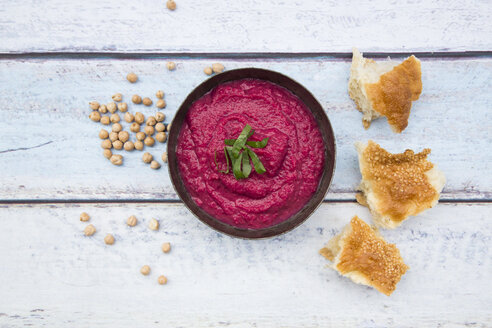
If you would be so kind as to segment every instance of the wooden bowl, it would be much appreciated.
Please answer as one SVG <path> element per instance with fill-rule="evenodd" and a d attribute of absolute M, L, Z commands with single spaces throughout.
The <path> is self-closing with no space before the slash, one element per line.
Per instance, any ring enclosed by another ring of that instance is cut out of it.
<path fill-rule="evenodd" d="M 263 69 L 251 68 L 244 68 L 227 71 L 209 78 L 194 89 L 186 98 L 178 110 L 172 122 L 171 128 L 168 139 L 168 168 L 174 188 L 180 198 L 192 213 L 201 221 L 217 231 L 236 237 L 253 239 L 277 236 L 293 229 L 305 221 L 317 208 L 321 204 L 328 189 L 334 172 L 335 160 L 335 139 L 331 125 L 321 105 L 307 89 L 297 82 L 290 78 L 277 72 Z M 181 126 L 189 109 L 194 102 L 219 85 L 231 81 L 246 78 L 258 79 L 269 81 L 285 88 L 297 96 L 309 109 L 313 114 L 321 132 L 325 147 L 323 173 L 316 191 L 306 205 L 299 211 L 288 219 L 271 227 L 260 229 L 249 229 L 239 228 L 220 221 L 205 211 L 195 203 L 185 187 L 178 168 L 176 152 L 178 138 Z"/>

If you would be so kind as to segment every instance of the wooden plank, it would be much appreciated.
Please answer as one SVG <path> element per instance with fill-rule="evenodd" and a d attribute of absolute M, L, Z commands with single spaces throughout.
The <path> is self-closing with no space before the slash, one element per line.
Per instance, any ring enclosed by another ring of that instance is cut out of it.
<path fill-rule="evenodd" d="M 404 259 L 410 268 L 393 295 L 388 297 L 370 288 L 355 284 L 325 266 L 328 262 L 316 252 L 356 214 L 370 223 L 370 214 L 365 208 L 356 204 L 323 204 L 307 222 L 295 230 L 282 236 L 265 240 L 240 240 L 218 234 L 198 221 L 181 205 L 149 204 L 122 204 L 13 205 L 0 207 L 0 258 L 3 264 L 0 268 L 0 327 L 13 327 L 25 325 L 56 327 L 158 326 L 175 327 L 289 327 L 337 326 L 460 327 L 484 327 L 491 323 L 492 287 L 490 277 L 492 261 L 490 212 L 492 204 L 442 204 L 408 221 L 399 229 L 381 232 L 384 237 L 398 246 Z M 89 212 L 98 231 L 92 238 L 81 235 L 85 225 L 77 217 L 83 211 Z M 146 225 L 151 216 L 161 221 L 161 231 L 151 232 Z M 126 227 L 125 219 L 133 213 L 142 221 L 134 228 Z M 113 233 L 117 239 L 113 246 L 105 246 L 102 240 L 107 231 Z M 171 241 L 173 249 L 168 255 L 160 251 L 161 242 Z M 151 266 L 151 276 L 144 277 L 138 272 L 143 263 Z M 170 283 L 161 287 L 156 281 L 159 274 L 166 274 Z"/>
<path fill-rule="evenodd" d="M 320 1 L 313 0 L 299 1 L 269 1 L 247 0 L 219 4 L 213 0 L 177 1 L 178 9 L 172 12 L 165 8 L 165 0 L 124 1 L 118 0 L 106 0 L 103 5 L 97 0 L 78 2 L 58 0 L 40 1 L 22 0 L 18 1 L 2 1 L 0 13 L 0 52 L 9 53 L 38 52 L 263 52 L 349 52 L 354 45 L 365 51 L 389 52 L 426 51 L 492 51 L 492 41 L 489 34 L 492 29 L 492 12 L 487 1 L 432 0 L 399 1 L 388 4 L 386 0 Z"/>
<path fill-rule="evenodd" d="M 123 167 L 114 167 L 102 155 L 98 133 L 103 126 L 88 120 L 90 99 L 108 103 L 113 92 L 123 92 L 126 102 L 134 92 L 146 96 L 153 96 L 158 88 L 166 92 L 167 107 L 164 111 L 168 121 L 189 92 L 206 78 L 201 69 L 212 61 L 195 59 L 180 60 L 176 71 L 170 72 L 165 69 L 166 58 L 139 60 L 92 60 L 82 59 L 0 60 L 0 81 L 5 97 L 0 98 L 0 132 L 0 165 L 1 169 L 0 200 L 31 199 L 176 199 L 167 171 L 167 164 L 157 171 L 152 170 L 141 161 L 142 152 L 126 153 Z M 335 175 L 327 199 L 354 199 L 354 191 L 360 180 L 356 153 L 353 145 L 355 141 L 373 139 L 392 151 L 402 151 L 406 148 L 421 149 L 429 146 L 432 150 L 431 159 L 446 173 L 447 181 L 442 199 L 492 199 L 492 129 L 490 124 L 492 117 L 489 105 L 492 101 L 492 94 L 485 91 L 492 89 L 492 59 L 456 60 L 422 60 L 424 92 L 413 107 L 408 128 L 401 135 L 393 134 L 384 119 L 376 120 L 368 131 L 364 130 L 361 123 L 361 116 L 348 96 L 346 88 L 350 65 L 348 61 L 325 58 L 283 61 L 269 60 L 228 60 L 223 62 L 228 69 L 243 67 L 261 67 L 285 73 L 305 85 L 323 105 L 333 125 L 337 144 L 337 162 Z M 129 84 L 124 78 L 129 71 L 136 71 L 140 77 L 138 84 Z M 155 108 L 133 105 L 130 112 L 141 111 L 148 115 L 155 113 Z M 160 143 L 149 151 L 159 158 L 166 146 Z"/>

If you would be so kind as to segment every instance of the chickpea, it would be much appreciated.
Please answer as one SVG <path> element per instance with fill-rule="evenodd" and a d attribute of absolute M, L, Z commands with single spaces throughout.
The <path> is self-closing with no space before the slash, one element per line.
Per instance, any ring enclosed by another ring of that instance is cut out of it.
<path fill-rule="evenodd" d="M 164 95 L 164 92 L 162 90 L 158 90 L 156 93 L 156 97 L 159 99 L 163 99 Z"/>
<path fill-rule="evenodd" d="M 117 107 L 116 103 L 112 102 L 111 102 L 106 105 L 106 106 L 109 112 L 113 114 L 114 113 L 117 111 Z"/>
<path fill-rule="evenodd" d="M 133 122 L 130 127 L 130 131 L 136 133 L 140 131 L 140 125 L 138 123 L 134 122 Z"/>
<path fill-rule="evenodd" d="M 162 156 L 161 157 L 163 162 L 166 163 L 167 163 L 168 159 L 168 156 L 167 152 L 163 152 Z"/>
<path fill-rule="evenodd" d="M 118 103 L 117 107 L 119 111 L 123 112 L 127 112 L 128 108 L 128 107 L 127 103 L 123 102 L 119 103 Z"/>
<path fill-rule="evenodd" d="M 155 126 L 155 130 L 158 132 L 162 132 L 166 130 L 164 129 L 166 129 L 164 124 L 159 122 L 159 124 L 158 122 Z"/>
<path fill-rule="evenodd" d="M 120 116 L 117 114 L 115 113 L 110 116 L 110 120 L 112 123 L 116 123 L 120 122 Z"/>
<path fill-rule="evenodd" d="M 142 98 L 138 95 L 133 95 L 132 98 L 132 102 L 136 104 L 138 104 L 142 103 Z"/>
<path fill-rule="evenodd" d="M 144 139 L 144 143 L 146 146 L 150 146 L 151 148 L 155 143 L 155 139 L 150 136 L 149 136 Z"/>
<path fill-rule="evenodd" d="M 151 270 L 149 266 L 148 265 L 144 265 L 140 270 L 140 271 L 142 275 L 149 275 L 149 274 Z"/>
<path fill-rule="evenodd" d="M 142 157 L 143 162 L 148 164 L 149 163 L 153 160 L 153 156 L 150 153 L 146 152 L 145 152 Z"/>
<path fill-rule="evenodd" d="M 150 167 L 155 170 L 159 169 L 161 167 L 160 163 L 154 160 L 154 161 L 151 162 Z"/>
<path fill-rule="evenodd" d="M 99 112 L 104 114 L 108 112 L 108 109 L 107 109 L 106 105 L 103 104 L 102 106 L 101 104 L 98 110 Z"/>
<path fill-rule="evenodd" d="M 110 123 L 110 117 L 108 116 L 103 116 L 102 115 L 101 120 L 100 122 L 104 125 L 109 125 Z"/>
<path fill-rule="evenodd" d="M 163 275 L 162 275 L 158 277 L 158 283 L 161 285 L 163 285 L 167 283 L 167 278 Z"/>
<path fill-rule="evenodd" d="M 110 149 L 112 148 L 112 144 L 110 140 L 108 139 L 106 139 L 101 142 L 101 147 L 104 149 Z"/>
<path fill-rule="evenodd" d="M 111 150 L 109 149 L 104 149 L 103 152 L 103 156 L 107 158 L 108 159 L 110 159 L 112 155 L 113 155 Z"/>
<path fill-rule="evenodd" d="M 121 155 L 112 155 L 110 159 L 111 163 L 115 165 L 119 165 L 118 166 L 123 164 L 123 156 Z"/>
<path fill-rule="evenodd" d="M 176 64 L 177 63 L 170 61 L 166 63 L 166 66 L 169 71 L 172 71 L 176 69 Z"/>
<path fill-rule="evenodd" d="M 144 140 L 146 136 L 144 132 L 137 132 L 136 135 L 136 139 L 140 141 L 143 141 Z"/>
<path fill-rule="evenodd" d="M 170 122 L 167 126 L 167 131 L 170 132 L 171 128 L 171 124 Z"/>
<path fill-rule="evenodd" d="M 113 101 L 120 102 L 122 99 L 122 95 L 121 93 L 117 93 L 112 96 Z"/>
<path fill-rule="evenodd" d="M 169 0 L 166 2 L 166 6 L 169 10 L 174 11 L 176 8 L 176 4 L 174 0 Z"/>
<path fill-rule="evenodd" d="M 112 131 L 117 133 L 121 131 L 122 131 L 122 127 L 120 123 L 114 123 L 112 126 Z"/>
<path fill-rule="evenodd" d="M 100 104 L 96 101 L 93 101 L 89 102 L 89 105 L 92 110 L 98 110 L 100 106 Z"/>
<path fill-rule="evenodd" d="M 135 215 L 130 216 L 127 220 L 126 223 L 126 224 L 131 227 L 137 226 L 136 225 L 138 221 Z"/>
<path fill-rule="evenodd" d="M 150 229 L 155 231 L 159 229 L 159 221 L 154 218 L 152 218 L 149 223 L 149 227 Z"/>
<path fill-rule="evenodd" d="M 156 124 L 156 120 L 155 117 L 151 116 L 149 116 L 147 120 L 146 125 L 150 126 L 154 126 Z"/>
<path fill-rule="evenodd" d="M 132 72 L 128 74 L 126 78 L 127 78 L 127 79 L 130 83 L 134 83 L 137 82 L 138 78 L 138 76 L 134 73 Z"/>
<path fill-rule="evenodd" d="M 223 65 L 219 63 L 215 63 L 213 64 L 212 65 L 212 69 L 214 73 L 220 73 L 224 71 L 224 65 Z"/>
<path fill-rule="evenodd" d="M 140 124 L 144 123 L 145 119 L 145 117 L 142 113 L 138 112 L 136 112 L 134 118 L 136 123 Z"/>
<path fill-rule="evenodd" d="M 128 141 L 124 143 L 124 149 L 127 151 L 133 151 L 135 147 L 134 148 L 134 143 L 132 141 Z"/>
<path fill-rule="evenodd" d="M 133 122 L 134 118 L 134 115 L 129 112 L 126 112 L 124 116 L 124 120 L 129 123 Z"/>
<path fill-rule="evenodd" d="M 118 141 L 118 133 L 114 132 L 110 132 L 109 134 L 109 138 L 111 141 L 112 142 L 116 141 L 117 139 Z"/>
<path fill-rule="evenodd" d="M 85 236 L 91 236 L 96 232 L 96 228 L 91 224 L 87 225 L 84 229 L 84 232 Z"/>
<path fill-rule="evenodd" d="M 117 150 L 121 150 L 123 147 L 123 143 L 119 140 L 115 140 L 112 144 L 113 148 Z"/>
<path fill-rule="evenodd" d="M 139 150 L 139 151 L 143 150 L 144 146 L 143 142 L 138 140 L 134 142 L 135 149 Z"/>
<path fill-rule="evenodd" d="M 165 114 L 162 113 L 162 112 L 158 112 L 155 114 L 155 118 L 157 122 L 163 122 L 165 119 Z"/>
<path fill-rule="evenodd" d="M 153 126 L 145 126 L 144 131 L 148 136 L 152 136 L 153 135 L 155 131 L 153 130 L 155 130 Z"/>
<path fill-rule="evenodd" d="M 107 234 L 104 238 L 104 240 L 105 244 L 109 245 L 113 245 L 115 240 L 114 236 L 111 234 Z"/>
<path fill-rule="evenodd" d="M 165 253 L 168 253 L 171 249 L 171 244 L 169 242 L 165 242 L 164 244 L 163 242 L 161 249 L 162 247 L 162 251 Z"/>
<path fill-rule="evenodd" d="M 161 99 L 159 99 L 156 104 L 157 107 L 161 109 L 166 107 L 166 103 L 165 100 Z"/>
<path fill-rule="evenodd" d="M 80 215 L 80 221 L 85 222 L 89 221 L 90 220 L 90 216 L 85 212 L 82 212 Z"/>
<path fill-rule="evenodd" d="M 120 131 L 118 134 L 118 139 L 122 142 L 124 143 L 125 142 L 129 140 L 129 133 L 126 131 Z"/>
<path fill-rule="evenodd" d="M 99 112 L 98 111 L 94 111 L 90 113 L 89 117 L 92 121 L 97 122 L 99 122 L 101 120 L 101 116 Z"/>
<path fill-rule="evenodd" d="M 150 98 L 146 97 L 142 99 L 144 100 L 142 101 L 145 106 L 151 106 L 153 102 L 152 101 Z"/>
<path fill-rule="evenodd" d="M 107 139 L 109 136 L 109 134 L 107 130 L 103 129 L 101 129 L 99 133 L 100 140 L 101 139 Z"/>
<path fill-rule="evenodd" d="M 204 73 L 207 75 L 212 75 L 213 72 L 211 67 L 205 67 L 204 69 Z"/>
<path fill-rule="evenodd" d="M 155 137 L 155 138 L 158 142 L 162 143 L 166 142 L 167 138 L 167 136 L 165 132 L 158 132 Z"/>

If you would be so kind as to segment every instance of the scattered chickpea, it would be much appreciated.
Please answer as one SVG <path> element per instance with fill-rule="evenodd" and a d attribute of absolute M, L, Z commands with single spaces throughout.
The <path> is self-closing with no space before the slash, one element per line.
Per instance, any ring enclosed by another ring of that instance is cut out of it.
<path fill-rule="evenodd" d="M 146 152 L 145 152 L 142 157 L 143 162 L 148 164 L 149 162 L 150 164 L 153 159 L 153 157 L 150 153 Z"/>
<path fill-rule="evenodd" d="M 134 115 L 129 112 L 126 112 L 124 116 L 124 120 L 129 123 L 133 122 L 134 118 Z"/>
<path fill-rule="evenodd" d="M 110 117 L 108 116 L 103 116 L 102 115 L 101 120 L 100 122 L 104 125 L 109 125 L 110 123 Z"/>
<path fill-rule="evenodd" d="M 108 109 L 107 109 L 106 105 L 103 104 L 102 106 L 101 104 L 98 110 L 99 112 L 104 114 L 108 112 Z"/>
<path fill-rule="evenodd" d="M 109 136 L 109 134 L 107 130 L 103 129 L 101 129 L 99 133 L 100 140 L 101 139 L 107 139 Z"/>
<path fill-rule="evenodd" d="M 155 170 L 159 169 L 161 167 L 160 163 L 154 160 L 154 161 L 151 162 L 150 167 Z"/>
<path fill-rule="evenodd" d="M 207 75 L 212 75 L 213 72 L 211 67 L 205 67 L 204 69 L 204 73 Z"/>
<path fill-rule="evenodd" d="M 169 71 L 172 71 L 176 69 L 176 65 L 175 62 L 169 61 L 171 62 L 167 62 L 166 65 L 166 66 Z"/>
<path fill-rule="evenodd" d="M 112 126 L 112 131 L 117 133 L 121 131 L 122 131 L 122 127 L 120 123 L 114 123 Z"/>
<path fill-rule="evenodd" d="M 171 128 L 171 124 L 170 122 L 167 126 L 167 131 L 170 132 Z"/>
<path fill-rule="evenodd" d="M 122 142 L 124 143 L 125 142 L 129 140 L 129 136 L 130 137 L 128 132 L 126 131 L 120 131 L 118 134 L 118 139 Z"/>
<path fill-rule="evenodd" d="M 149 116 L 146 122 L 146 125 L 150 126 L 154 126 L 157 122 L 155 117 L 151 116 Z"/>
<path fill-rule="evenodd" d="M 152 104 L 153 103 L 151 99 L 147 97 L 144 97 L 142 101 L 145 106 L 151 106 Z"/>
<path fill-rule="evenodd" d="M 117 107 L 116 103 L 112 102 L 111 102 L 106 105 L 106 106 L 109 112 L 113 114 L 114 113 L 117 111 Z"/>
<path fill-rule="evenodd" d="M 130 127 L 130 131 L 135 133 L 140 131 L 140 125 L 138 123 L 134 122 L 133 122 Z"/>
<path fill-rule="evenodd" d="M 157 107 L 161 109 L 166 107 L 166 103 L 164 99 L 159 99 L 156 104 Z"/>
<path fill-rule="evenodd" d="M 118 140 L 115 140 L 112 144 L 113 148 L 117 150 L 121 150 L 123 148 L 123 144 L 122 141 Z"/>
<path fill-rule="evenodd" d="M 89 102 L 89 105 L 92 110 L 98 110 L 100 106 L 100 104 L 96 101 L 93 101 Z"/>
<path fill-rule="evenodd" d="M 149 135 L 147 136 L 151 136 L 153 135 L 155 131 L 153 130 L 155 130 L 153 126 L 145 126 L 144 130 L 145 134 Z"/>
<path fill-rule="evenodd" d="M 110 116 L 110 120 L 112 123 L 116 123 L 120 122 L 120 116 L 117 114 L 115 113 Z"/>
<path fill-rule="evenodd" d="M 144 123 L 145 119 L 145 117 L 142 113 L 138 112 L 136 112 L 134 117 L 135 123 L 136 121 L 139 125 L 140 124 Z"/>
<path fill-rule="evenodd" d="M 223 65 L 219 63 L 215 63 L 213 64 L 212 65 L 212 69 L 214 73 L 220 73 L 224 71 L 224 65 Z"/>
<path fill-rule="evenodd" d="M 144 275 L 149 275 L 151 269 L 150 268 L 148 265 L 144 265 L 140 270 L 141 274 Z"/>
<path fill-rule="evenodd" d="M 156 93 L 156 97 L 159 99 L 163 99 L 164 95 L 164 92 L 162 90 L 158 90 Z"/>
<path fill-rule="evenodd" d="M 119 111 L 123 112 L 127 112 L 128 108 L 128 107 L 127 103 L 123 102 L 122 102 L 118 104 L 117 107 Z"/>
<path fill-rule="evenodd" d="M 139 151 L 143 150 L 144 146 L 143 142 L 138 140 L 134 142 L 135 149 L 139 150 Z"/>
<path fill-rule="evenodd" d="M 144 140 L 144 144 L 147 146 L 148 146 L 152 147 L 155 143 L 154 137 L 153 139 L 151 136 L 147 136 Z"/>
<path fill-rule="evenodd" d="M 158 132 L 155 137 L 155 138 L 158 142 L 163 143 L 166 141 L 167 137 L 167 136 L 165 132 Z"/>
<path fill-rule="evenodd" d="M 134 143 L 132 141 L 128 141 L 124 143 L 124 149 L 127 151 L 133 151 L 135 147 L 134 148 Z"/>
<path fill-rule="evenodd" d="M 138 221 L 136 217 L 136 216 L 133 215 L 131 216 L 127 219 L 126 224 L 131 227 L 137 226 L 136 225 Z"/>
<path fill-rule="evenodd" d="M 112 155 L 113 155 L 111 150 L 109 149 L 104 149 L 103 152 L 103 156 L 107 158 L 108 159 L 110 159 Z"/>
<path fill-rule="evenodd" d="M 159 229 L 159 221 L 154 218 L 152 218 L 149 223 L 149 227 L 150 229 L 155 231 Z"/>
<path fill-rule="evenodd" d="M 112 142 L 116 141 L 117 139 L 118 141 L 118 133 L 114 132 L 110 132 L 109 134 L 109 138 L 111 141 Z"/>
<path fill-rule="evenodd" d="M 162 156 L 161 157 L 163 162 L 166 163 L 167 163 L 168 159 L 168 156 L 167 152 L 163 152 Z"/>
<path fill-rule="evenodd" d="M 133 95 L 132 98 L 132 102 L 136 104 L 138 104 L 142 103 L 142 98 L 138 95 Z"/>
<path fill-rule="evenodd" d="M 159 122 L 159 124 L 158 122 L 155 126 L 155 130 L 158 132 L 162 132 L 165 131 L 165 126 L 164 124 Z"/>
<path fill-rule="evenodd" d="M 155 114 L 155 118 L 157 122 L 163 122 L 165 119 L 165 114 L 162 113 L 162 112 L 158 112 Z"/>
<path fill-rule="evenodd" d="M 85 222 L 89 221 L 90 220 L 90 216 L 85 212 L 82 212 L 80 215 L 80 221 Z"/>
<path fill-rule="evenodd" d="M 90 224 L 85 227 L 84 232 L 85 236 L 91 236 L 96 232 L 96 228 L 91 224 Z"/>
<path fill-rule="evenodd" d="M 169 0 L 166 2 L 166 6 L 169 10 L 174 11 L 176 8 L 176 4 L 174 0 Z"/>
<path fill-rule="evenodd" d="M 165 242 L 164 244 L 163 242 L 161 249 L 162 247 L 162 251 L 165 253 L 168 253 L 171 249 L 171 244 L 169 242 Z"/>
<path fill-rule="evenodd" d="M 136 135 L 136 139 L 140 141 L 143 141 L 144 140 L 146 136 L 144 132 L 137 132 Z"/>
<path fill-rule="evenodd" d="M 118 166 L 123 164 L 123 156 L 121 155 L 112 155 L 110 159 L 111 163 L 115 165 L 119 165 Z"/>
<path fill-rule="evenodd" d="M 112 144 L 110 140 L 108 139 L 106 139 L 101 142 L 101 147 L 104 149 L 110 149 L 112 148 Z"/>
<path fill-rule="evenodd" d="M 113 245 L 115 240 L 114 236 L 111 234 L 107 234 L 104 238 L 104 240 L 105 244 L 109 245 Z"/>
<path fill-rule="evenodd" d="M 117 93 L 112 96 L 113 101 L 120 102 L 122 99 L 122 95 L 121 93 Z"/>
<path fill-rule="evenodd" d="M 127 79 L 130 83 L 134 83 L 137 82 L 138 78 L 138 76 L 134 73 L 132 72 L 128 74 L 126 78 L 127 78 Z"/>
<path fill-rule="evenodd" d="M 89 116 L 90 119 L 95 122 L 99 122 L 101 120 L 101 116 L 99 112 L 97 111 L 93 111 Z"/>
<path fill-rule="evenodd" d="M 167 283 L 167 278 L 163 275 L 162 275 L 158 277 L 158 283 L 161 285 L 163 285 Z"/>

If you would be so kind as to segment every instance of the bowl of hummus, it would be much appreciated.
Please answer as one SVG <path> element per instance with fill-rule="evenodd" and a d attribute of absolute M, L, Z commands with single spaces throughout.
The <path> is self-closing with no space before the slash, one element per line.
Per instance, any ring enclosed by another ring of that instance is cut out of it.
<path fill-rule="evenodd" d="M 178 195 L 191 212 L 201 221 L 218 231 L 235 237 L 248 238 L 264 238 L 278 235 L 293 229 L 305 221 L 322 202 L 328 189 L 334 172 L 335 160 L 335 140 L 331 125 L 321 105 L 307 89 L 289 77 L 274 71 L 254 68 L 232 70 L 213 76 L 194 89 L 183 102 L 173 119 L 168 141 L 168 166 L 173 185 Z"/>

